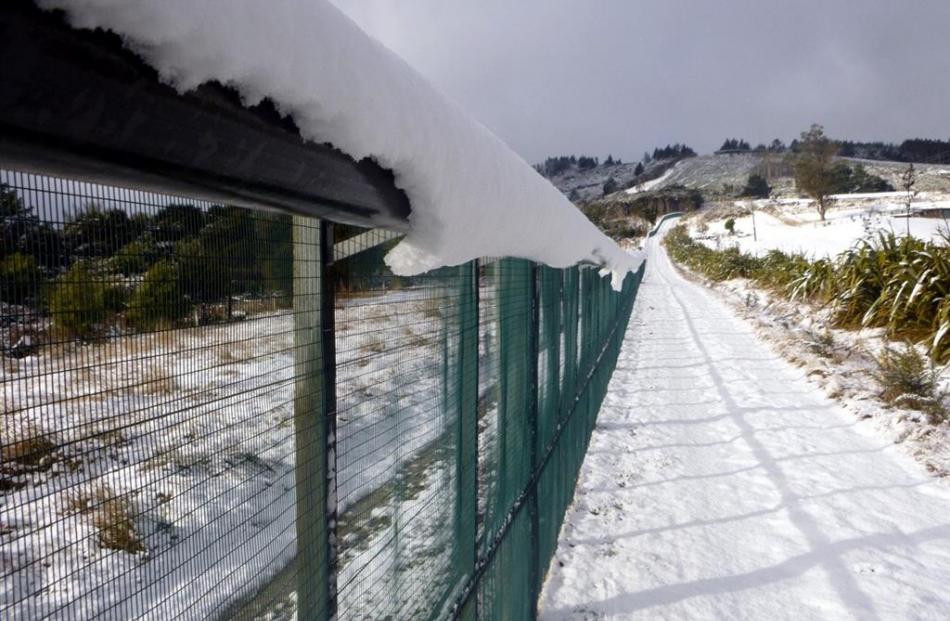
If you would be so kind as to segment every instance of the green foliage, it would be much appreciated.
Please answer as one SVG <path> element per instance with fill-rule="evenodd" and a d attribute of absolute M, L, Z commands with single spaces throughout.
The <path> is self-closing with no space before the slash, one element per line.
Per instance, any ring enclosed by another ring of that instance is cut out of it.
<path fill-rule="evenodd" d="M 50 309 L 55 328 L 67 337 L 87 340 L 95 336 L 97 328 L 106 318 L 108 314 L 105 299 L 105 284 L 90 261 L 80 260 L 73 263 L 69 270 L 58 278 L 50 296 Z"/>
<path fill-rule="evenodd" d="M 615 179 L 611 175 L 603 185 L 602 191 L 604 195 L 611 194 L 619 190 L 619 185 Z"/>
<path fill-rule="evenodd" d="M 599 162 L 597 157 L 581 156 L 577 159 L 577 165 L 580 170 L 585 170 L 594 168 L 598 166 Z"/>
<path fill-rule="evenodd" d="M 155 239 L 160 242 L 175 242 L 190 236 L 198 235 L 205 223 L 205 213 L 198 207 L 188 204 L 172 204 L 163 208 L 155 216 L 151 224 L 154 231 Z"/>
<path fill-rule="evenodd" d="M 765 177 L 759 174 L 754 173 L 749 175 L 745 186 L 741 193 L 744 196 L 754 198 L 768 198 L 771 192 L 771 189 Z"/>
<path fill-rule="evenodd" d="M 912 345 L 905 345 L 902 349 L 886 347 L 877 359 L 877 368 L 873 375 L 882 387 L 881 398 L 887 402 L 900 406 L 923 411 L 927 413 L 931 423 L 938 424 L 947 418 L 947 411 L 943 403 L 944 395 L 940 387 L 940 374 L 933 362 L 922 355 Z"/>
<path fill-rule="evenodd" d="M 823 259 L 812 261 L 803 256 L 773 251 L 761 258 L 742 253 L 735 248 L 714 250 L 691 239 L 682 224 L 668 234 L 665 242 L 673 259 L 714 280 L 723 280 L 736 277 L 748 278 L 791 299 L 799 299 L 831 304 L 836 326 L 846 328 L 881 327 L 892 338 L 909 339 L 926 343 L 933 360 L 940 362 L 950 361 L 950 246 L 910 237 L 899 237 L 891 232 L 882 232 L 862 240 L 833 260 Z"/>
<path fill-rule="evenodd" d="M 827 207 L 828 196 L 833 193 L 835 179 L 832 169 L 833 159 L 838 149 L 837 145 L 825 136 L 823 128 L 815 123 L 808 131 L 801 133 L 801 141 L 790 158 L 797 187 L 803 192 L 815 200 L 821 220 L 824 220 Z"/>
<path fill-rule="evenodd" d="M 16 253 L 33 257 L 37 265 L 51 271 L 60 268 L 63 258 L 61 233 L 48 223 L 41 222 L 32 209 L 24 204 L 16 191 L 5 184 L 0 184 L 0 259 Z"/>
<path fill-rule="evenodd" d="M 750 151 L 751 147 L 749 143 L 742 139 L 729 138 L 724 141 L 719 150 L 720 151 Z"/>
<path fill-rule="evenodd" d="M 131 325 L 143 330 L 153 329 L 165 322 L 172 322 L 181 318 L 189 311 L 189 305 L 184 296 L 179 267 L 174 261 L 162 260 L 151 267 L 146 273 L 141 284 L 134 291 L 129 302 L 128 320 Z"/>
<path fill-rule="evenodd" d="M 651 224 L 636 213 L 626 209 L 620 204 L 608 204 L 601 202 L 593 202 L 584 206 L 582 210 L 586 217 L 602 231 L 611 238 L 616 240 L 643 237 L 650 231 Z"/>
<path fill-rule="evenodd" d="M 854 157 L 865 159 L 892 161 L 934 163 L 950 164 L 950 141 L 917 138 L 903 141 L 900 145 L 878 142 L 854 142 L 846 141 L 842 142 L 841 156 Z"/>
<path fill-rule="evenodd" d="M 105 282 L 103 285 L 103 304 L 106 310 L 113 314 L 121 313 L 125 310 L 130 297 L 130 292 L 128 288 L 122 284 Z"/>
<path fill-rule="evenodd" d="M 735 233 L 735 219 L 730 217 L 724 222 L 724 227 L 729 234 L 732 235 Z"/>
<path fill-rule="evenodd" d="M 13 253 L 4 258 L 0 263 L 0 300 L 14 304 L 22 304 L 35 294 L 42 280 L 42 275 L 33 256 L 17 253 Z"/>
<path fill-rule="evenodd" d="M 831 170 L 832 180 L 830 194 L 841 194 L 871 192 L 880 192 L 893 191 L 894 187 L 882 178 L 867 172 L 863 165 L 859 164 L 852 168 L 845 161 L 837 161 L 832 166 Z"/>
<path fill-rule="evenodd" d="M 651 160 L 668 159 L 679 159 L 696 156 L 696 152 L 687 145 L 678 143 L 673 145 L 668 145 L 662 148 L 655 148 L 652 155 Z"/>
<path fill-rule="evenodd" d="M 159 249 L 150 237 L 143 237 L 127 244 L 118 250 L 109 260 L 109 267 L 118 274 L 131 275 L 144 273 L 159 257 Z"/>
<path fill-rule="evenodd" d="M 71 221 L 66 224 L 63 230 L 64 243 L 68 251 L 73 255 L 86 258 L 103 258 L 112 256 L 120 248 L 138 236 L 142 232 L 137 229 L 137 224 L 131 220 L 126 212 L 121 209 L 111 209 L 105 210 L 92 203 Z"/>

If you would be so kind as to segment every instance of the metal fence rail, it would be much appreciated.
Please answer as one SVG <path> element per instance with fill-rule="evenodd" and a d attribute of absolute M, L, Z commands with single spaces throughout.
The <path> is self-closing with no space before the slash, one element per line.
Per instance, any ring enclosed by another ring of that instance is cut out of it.
<path fill-rule="evenodd" d="M 394 277 L 381 259 L 394 241 L 393 233 L 155 194 L 0 170 L 0 340 L 3 348 L 0 447 L 0 617 L 14 619 L 80 618 L 227 619 L 530 619 L 618 351 L 642 273 L 628 276 L 619 294 L 591 268 L 552 269 L 517 259 L 486 259 L 409 278 Z"/>

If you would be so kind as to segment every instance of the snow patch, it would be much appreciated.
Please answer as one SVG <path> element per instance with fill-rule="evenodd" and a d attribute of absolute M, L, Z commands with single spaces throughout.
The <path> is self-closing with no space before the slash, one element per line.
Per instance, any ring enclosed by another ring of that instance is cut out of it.
<path fill-rule="evenodd" d="M 646 181 L 626 190 L 626 194 L 636 194 L 652 190 L 663 184 L 672 176 L 675 165 L 666 171 L 661 176 L 651 180 Z"/>
<path fill-rule="evenodd" d="M 787 253 L 802 253 L 814 259 L 833 257 L 850 248 L 858 241 L 880 232 L 904 235 L 909 230 L 911 235 L 920 239 L 941 243 L 948 222 L 938 218 L 910 217 L 908 223 L 905 206 L 895 201 L 874 200 L 865 203 L 859 195 L 848 195 L 837 206 L 827 211 L 827 221 L 821 222 L 810 200 L 751 201 L 755 207 L 754 225 L 752 215 L 734 216 L 734 234 L 730 234 L 724 227 L 725 219 L 706 218 L 705 226 L 696 218 L 689 218 L 690 236 L 711 248 L 718 249 L 734 246 L 745 252 L 761 256 L 772 250 L 780 250 Z M 949 200 L 929 199 L 915 202 L 913 208 L 917 210 L 928 208 L 949 208 Z M 736 201 L 735 206 L 743 208 L 749 207 L 749 201 Z"/>

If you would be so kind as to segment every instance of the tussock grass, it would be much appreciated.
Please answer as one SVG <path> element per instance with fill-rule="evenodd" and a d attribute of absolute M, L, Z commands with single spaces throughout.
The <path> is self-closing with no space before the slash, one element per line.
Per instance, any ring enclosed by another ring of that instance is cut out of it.
<path fill-rule="evenodd" d="M 939 363 L 950 362 L 950 246 L 909 237 L 900 237 L 891 232 L 880 232 L 862 240 L 833 260 L 811 260 L 800 254 L 789 254 L 774 250 L 760 258 L 733 248 L 714 250 L 690 238 L 684 225 L 678 225 L 667 235 L 665 243 L 673 259 L 715 281 L 746 278 L 789 299 L 798 299 L 831 306 L 835 326 L 848 329 L 883 328 L 890 338 L 923 343 L 933 360 Z"/>
<path fill-rule="evenodd" d="M 810 350 L 814 353 L 823 358 L 834 358 L 836 351 L 836 344 L 832 332 L 826 328 L 820 331 L 814 330 L 808 332 L 806 338 L 806 342 Z"/>

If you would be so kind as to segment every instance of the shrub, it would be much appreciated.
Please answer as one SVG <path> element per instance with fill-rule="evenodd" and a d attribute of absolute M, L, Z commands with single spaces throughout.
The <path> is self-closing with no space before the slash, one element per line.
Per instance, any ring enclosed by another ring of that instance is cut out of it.
<path fill-rule="evenodd" d="M 86 340 L 94 336 L 98 325 L 106 319 L 108 313 L 105 302 L 105 285 L 90 262 L 85 260 L 79 260 L 74 263 L 67 272 L 58 278 L 50 298 L 50 308 L 55 327 L 67 337 Z"/>
<path fill-rule="evenodd" d="M 805 256 L 772 251 L 762 258 L 739 252 L 736 248 L 714 250 L 691 239 L 683 225 L 678 225 L 667 235 L 665 243 L 673 259 L 716 281 L 744 276 L 793 300 L 802 299 L 832 304 L 835 325 L 846 328 L 884 327 L 889 337 L 927 342 L 931 359 L 940 362 L 950 361 L 950 248 L 941 244 L 883 232 L 859 242 L 834 260 L 822 259 L 812 261 Z"/>
<path fill-rule="evenodd" d="M 735 218 L 729 218 L 725 221 L 724 226 L 730 235 L 735 233 Z"/>
<path fill-rule="evenodd" d="M 103 302 L 105 309 L 111 313 L 119 313 L 125 310 L 130 297 L 130 291 L 124 285 L 116 283 L 103 283 Z"/>
<path fill-rule="evenodd" d="M 771 189 L 765 177 L 759 174 L 754 173 L 749 175 L 745 186 L 742 191 L 742 195 L 754 198 L 768 198 L 771 192 Z"/>
<path fill-rule="evenodd" d="M 128 320 L 133 326 L 144 330 L 153 329 L 164 321 L 178 320 L 187 313 L 189 305 L 184 297 L 179 268 L 175 262 L 163 259 L 151 267 L 146 273 L 141 283 L 132 295 L 129 304 Z"/>
<path fill-rule="evenodd" d="M 157 246 L 149 238 L 143 238 L 129 243 L 122 247 L 109 260 L 110 267 L 115 272 L 126 275 L 142 274 L 157 260 L 159 254 Z"/>
<path fill-rule="evenodd" d="M 6 302 L 14 304 L 22 304 L 35 293 L 42 278 L 41 273 L 38 268 L 36 260 L 33 256 L 19 253 L 13 253 L 0 261 L 0 299 Z"/>
<path fill-rule="evenodd" d="M 888 403 L 923 411 L 927 414 L 930 422 L 936 424 L 946 418 L 947 413 L 942 403 L 944 395 L 940 391 L 939 383 L 940 375 L 933 362 L 922 355 L 911 344 L 899 349 L 886 348 L 877 359 L 877 368 L 873 374 L 882 387 L 881 398 Z"/>

